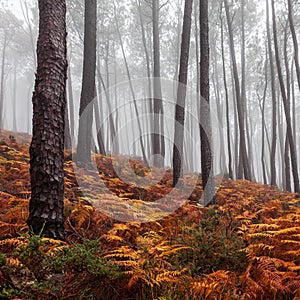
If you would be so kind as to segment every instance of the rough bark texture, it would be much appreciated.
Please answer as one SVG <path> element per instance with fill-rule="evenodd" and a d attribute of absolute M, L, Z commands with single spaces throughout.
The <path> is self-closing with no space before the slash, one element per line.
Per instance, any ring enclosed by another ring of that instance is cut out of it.
<path fill-rule="evenodd" d="M 66 25 L 65 21 L 66 7 L 64 0 L 53 1 L 51 0 L 39 0 L 39 10 L 40 14 L 39 29 L 40 28 L 37 49 L 37 56 L 38 62 L 35 86 L 35 90 L 33 94 L 33 135 L 30 148 L 31 195 L 29 208 L 30 214 L 27 222 L 33 233 L 38 234 L 43 230 L 43 235 L 51 238 L 64 239 L 64 219 L 63 215 L 64 203 L 64 171 L 63 167 L 64 159 L 64 123 L 66 99 L 66 74 L 67 70 L 66 47 Z"/>
<path fill-rule="evenodd" d="M 77 152 L 77 159 L 81 162 L 86 163 L 90 163 L 91 159 L 92 135 L 93 109 L 93 105 L 91 105 L 95 95 L 95 83 L 96 61 L 96 27 L 97 13 L 96 15 L 97 1 L 95 0 L 85 1 L 84 34 L 84 52 L 83 69 L 82 88 L 81 92 L 79 116 L 80 116 L 79 123 L 79 128 Z"/>
<path fill-rule="evenodd" d="M 186 88 L 188 73 L 189 52 L 190 46 L 191 24 L 191 18 L 192 12 L 193 0 L 186 0 L 185 3 L 183 24 L 182 33 L 181 50 L 180 59 L 179 82 L 177 93 L 177 101 L 175 115 L 175 132 L 174 136 L 173 159 L 173 186 L 177 186 L 178 180 L 182 178 L 183 172 L 183 168 L 182 164 L 183 160 L 183 144 L 184 134 L 185 112 Z"/>
<path fill-rule="evenodd" d="M 200 57 L 201 57 L 200 64 L 200 92 L 201 96 L 200 103 L 200 113 L 201 123 L 200 127 L 201 149 L 201 162 L 202 180 L 203 188 L 205 188 L 204 195 L 204 204 L 206 205 L 214 202 L 214 195 L 213 170 L 212 143 L 211 123 L 209 105 L 209 57 L 209 32 L 208 9 L 208 0 L 200 0 L 199 6 L 200 10 Z"/>

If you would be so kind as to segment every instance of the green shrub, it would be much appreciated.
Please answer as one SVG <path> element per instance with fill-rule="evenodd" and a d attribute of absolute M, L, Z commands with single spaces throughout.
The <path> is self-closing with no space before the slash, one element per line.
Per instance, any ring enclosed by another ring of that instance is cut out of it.
<path fill-rule="evenodd" d="M 192 276 L 197 276 L 203 274 L 208 274 L 218 270 L 226 270 L 239 273 L 242 273 L 245 269 L 247 265 L 247 260 L 244 252 L 240 251 L 245 247 L 244 241 L 234 233 L 229 233 L 220 225 L 220 216 L 211 209 L 206 217 L 202 220 L 198 226 L 191 227 L 185 224 L 182 225 L 182 230 L 179 240 L 179 243 L 190 246 L 193 250 L 188 250 L 184 252 L 178 257 L 174 257 L 180 265 L 184 265 L 190 268 Z"/>

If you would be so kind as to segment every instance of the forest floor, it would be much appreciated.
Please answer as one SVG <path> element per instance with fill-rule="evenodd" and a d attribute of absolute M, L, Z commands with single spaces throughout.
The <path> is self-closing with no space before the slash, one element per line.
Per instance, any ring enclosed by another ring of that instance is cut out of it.
<path fill-rule="evenodd" d="M 121 180 L 115 170 L 123 170 L 121 160 L 127 161 L 128 157 L 118 157 L 118 162 L 114 162 L 110 157 L 95 156 L 97 169 L 83 175 L 89 184 L 89 193 L 83 192 L 78 181 L 70 153 L 66 153 L 65 170 L 65 222 L 66 240 L 62 242 L 30 235 L 26 224 L 30 194 L 29 153 L 30 136 L 2 131 L 0 135 L 0 299 L 151 299 L 295 299 L 300 299 L 300 200 L 293 194 L 280 191 L 276 188 L 243 180 L 233 181 L 227 178 L 222 181 L 216 195 L 216 206 L 202 207 L 195 202 L 201 197 L 202 188 L 199 180 L 188 199 L 181 199 L 178 191 L 178 200 L 185 203 L 173 213 L 163 214 L 168 203 L 155 201 L 171 192 L 172 170 L 167 170 L 161 180 L 150 187 L 144 188 L 131 182 L 132 174 L 123 173 Z M 134 180 L 142 180 L 148 169 L 138 160 L 130 160 L 130 164 L 137 176 Z M 186 186 L 194 179 L 192 173 L 184 178 Z M 127 221 L 137 217 L 141 219 L 142 223 Z M 149 215 L 157 220 L 145 222 Z M 99 189 L 99 183 L 95 178 L 101 179 L 103 186 Z M 113 212 L 110 218 L 102 212 Z M 90 198 L 99 199 L 91 204 Z M 157 174 L 162 170 L 156 169 Z"/>

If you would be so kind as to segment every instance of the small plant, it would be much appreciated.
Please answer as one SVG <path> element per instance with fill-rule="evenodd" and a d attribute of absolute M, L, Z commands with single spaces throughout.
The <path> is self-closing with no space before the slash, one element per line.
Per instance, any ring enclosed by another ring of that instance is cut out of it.
<path fill-rule="evenodd" d="M 127 278 L 127 287 L 134 295 L 135 299 L 156 299 L 167 285 L 171 283 L 178 283 L 180 279 L 188 270 L 187 268 L 176 269 L 172 265 L 170 259 L 174 254 L 190 248 L 182 245 L 172 245 L 165 240 L 163 236 L 153 231 L 149 231 L 136 238 L 136 248 L 133 248 L 128 245 L 119 247 L 109 253 L 105 257 L 113 260 L 114 263 L 120 266 Z"/>
<path fill-rule="evenodd" d="M 222 228 L 220 223 L 219 216 L 216 212 L 211 211 L 200 223 L 199 225 L 190 226 L 186 224 L 181 224 L 182 231 L 177 239 L 182 244 L 190 246 L 191 250 L 187 251 L 176 257 L 177 263 L 180 265 L 184 265 L 189 266 L 193 276 L 198 276 L 202 274 L 208 274 L 220 270 L 225 270 L 239 273 L 240 274 L 246 269 L 247 263 L 247 259 L 245 253 L 241 251 L 245 245 L 243 240 L 238 237 L 235 233 L 226 234 L 226 229 Z"/>
<path fill-rule="evenodd" d="M 121 280 L 124 276 L 119 271 L 118 266 L 111 264 L 107 259 L 103 258 L 102 252 L 99 241 L 84 240 L 82 244 L 75 244 L 61 250 L 60 252 L 52 263 L 52 268 L 57 272 L 64 272 L 65 276 L 64 283 L 62 287 L 61 293 L 65 298 L 69 295 L 77 295 L 79 299 L 96 299 L 91 296 L 96 294 L 99 299 L 119 299 L 112 295 L 118 295 L 118 284 L 115 284 L 116 281 Z M 100 295 L 106 295 L 101 298 Z"/>

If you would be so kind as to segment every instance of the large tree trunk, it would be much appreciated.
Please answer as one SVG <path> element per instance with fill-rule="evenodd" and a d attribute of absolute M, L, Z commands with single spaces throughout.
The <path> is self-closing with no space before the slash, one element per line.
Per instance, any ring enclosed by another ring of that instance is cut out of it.
<path fill-rule="evenodd" d="M 228 1 L 224 0 L 229 36 L 229 42 L 232 64 L 234 77 L 237 107 L 240 138 L 240 151 L 244 174 L 245 179 L 251 180 L 251 176 L 247 152 L 245 136 L 245 128 L 242 99 L 239 79 L 236 59 L 234 43 L 232 25 L 231 17 L 230 17 Z"/>
<path fill-rule="evenodd" d="M 65 20 L 66 10 L 66 5 L 64 0 L 53 1 L 51 0 L 39 0 L 39 10 L 40 14 L 39 29 L 40 29 L 37 47 L 38 66 L 36 75 L 35 88 L 33 96 L 33 135 L 30 150 L 31 196 L 29 210 L 30 214 L 27 223 L 35 235 L 41 233 L 46 237 L 58 239 L 64 239 L 64 219 L 63 215 L 64 205 L 64 124 L 66 98 L 66 84 L 67 70 L 66 47 L 66 24 Z"/>
<path fill-rule="evenodd" d="M 188 74 L 188 68 L 189 54 L 190 44 L 191 22 L 192 8 L 193 4 L 193 0 L 185 0 L 184 16 L 182 32 L 181 49 L 180 59 L 179 82 L 177 92 L 177 100 L 175 114 L 175 131 L 174 136 L 173 159 L 173 186 L 175 187 L 180 180 L 179 185 L 182 186 L 183 166 L 183 147 L 184 141 L 185 111 L 186 89 Z"/>
<path fill-rule="evenodd" d="M 214 194 L 215 194 L 213 178 L 213 165 L 212 142 L 211 121 L 210 117 L 209 98 L 210 93 L 209 86 L 209 30 L 208 7 L 208 0 L 200 0 L 200 6 L 199 4 L 200 13 L 199 17 L 200 23 L 200 58 L 201 56 L 200 65 L 200 92 L 201 96 L 200 103 L 201 121 L 200 127 L 201 149 L 201 161 L 202 181 L 204 193 L 204 204 L 207 205 L 215 202 Z"/>
<path fill-rule="evenodd" d="M 283 77 L 281 65 L 280 60 L 280 56 L 278 44 L 277 34 L 276 17 L 274 0 L 271 0 L 272 6 L 273 29 L 274 41 L 276 60 L 278 75 L 283 102 L 284 107 L 287 126 L 287 132 L 289 143 L 291 159 L 292 166 L 292 170 L 294 182 L 294 189 L 296 193 L 300 194 L 300 190 L 298 170 L 297 161 L 296 149 L 292 131 L 291 117 L 290 113 L 290 109 L 286 93 Z"/>
<path fill-rule="evenodd" d="M 84 52 L 83 69 L 82 86 L 80 102 L 79 117 L 79 130 L 78 137 L 77 156 L 77 160 L 84 163 L 90 163 L 91 161 L 92 134 L 93 112 L 93 107 L 92 102 L 95 95 L 95 81 L 96 59 L 96 31 L 97 9 L 96 0 L 92 0 L 88 1 L 85 1 L 85 14 L 84 21 L 85 19 L 84 32 Z"/>

